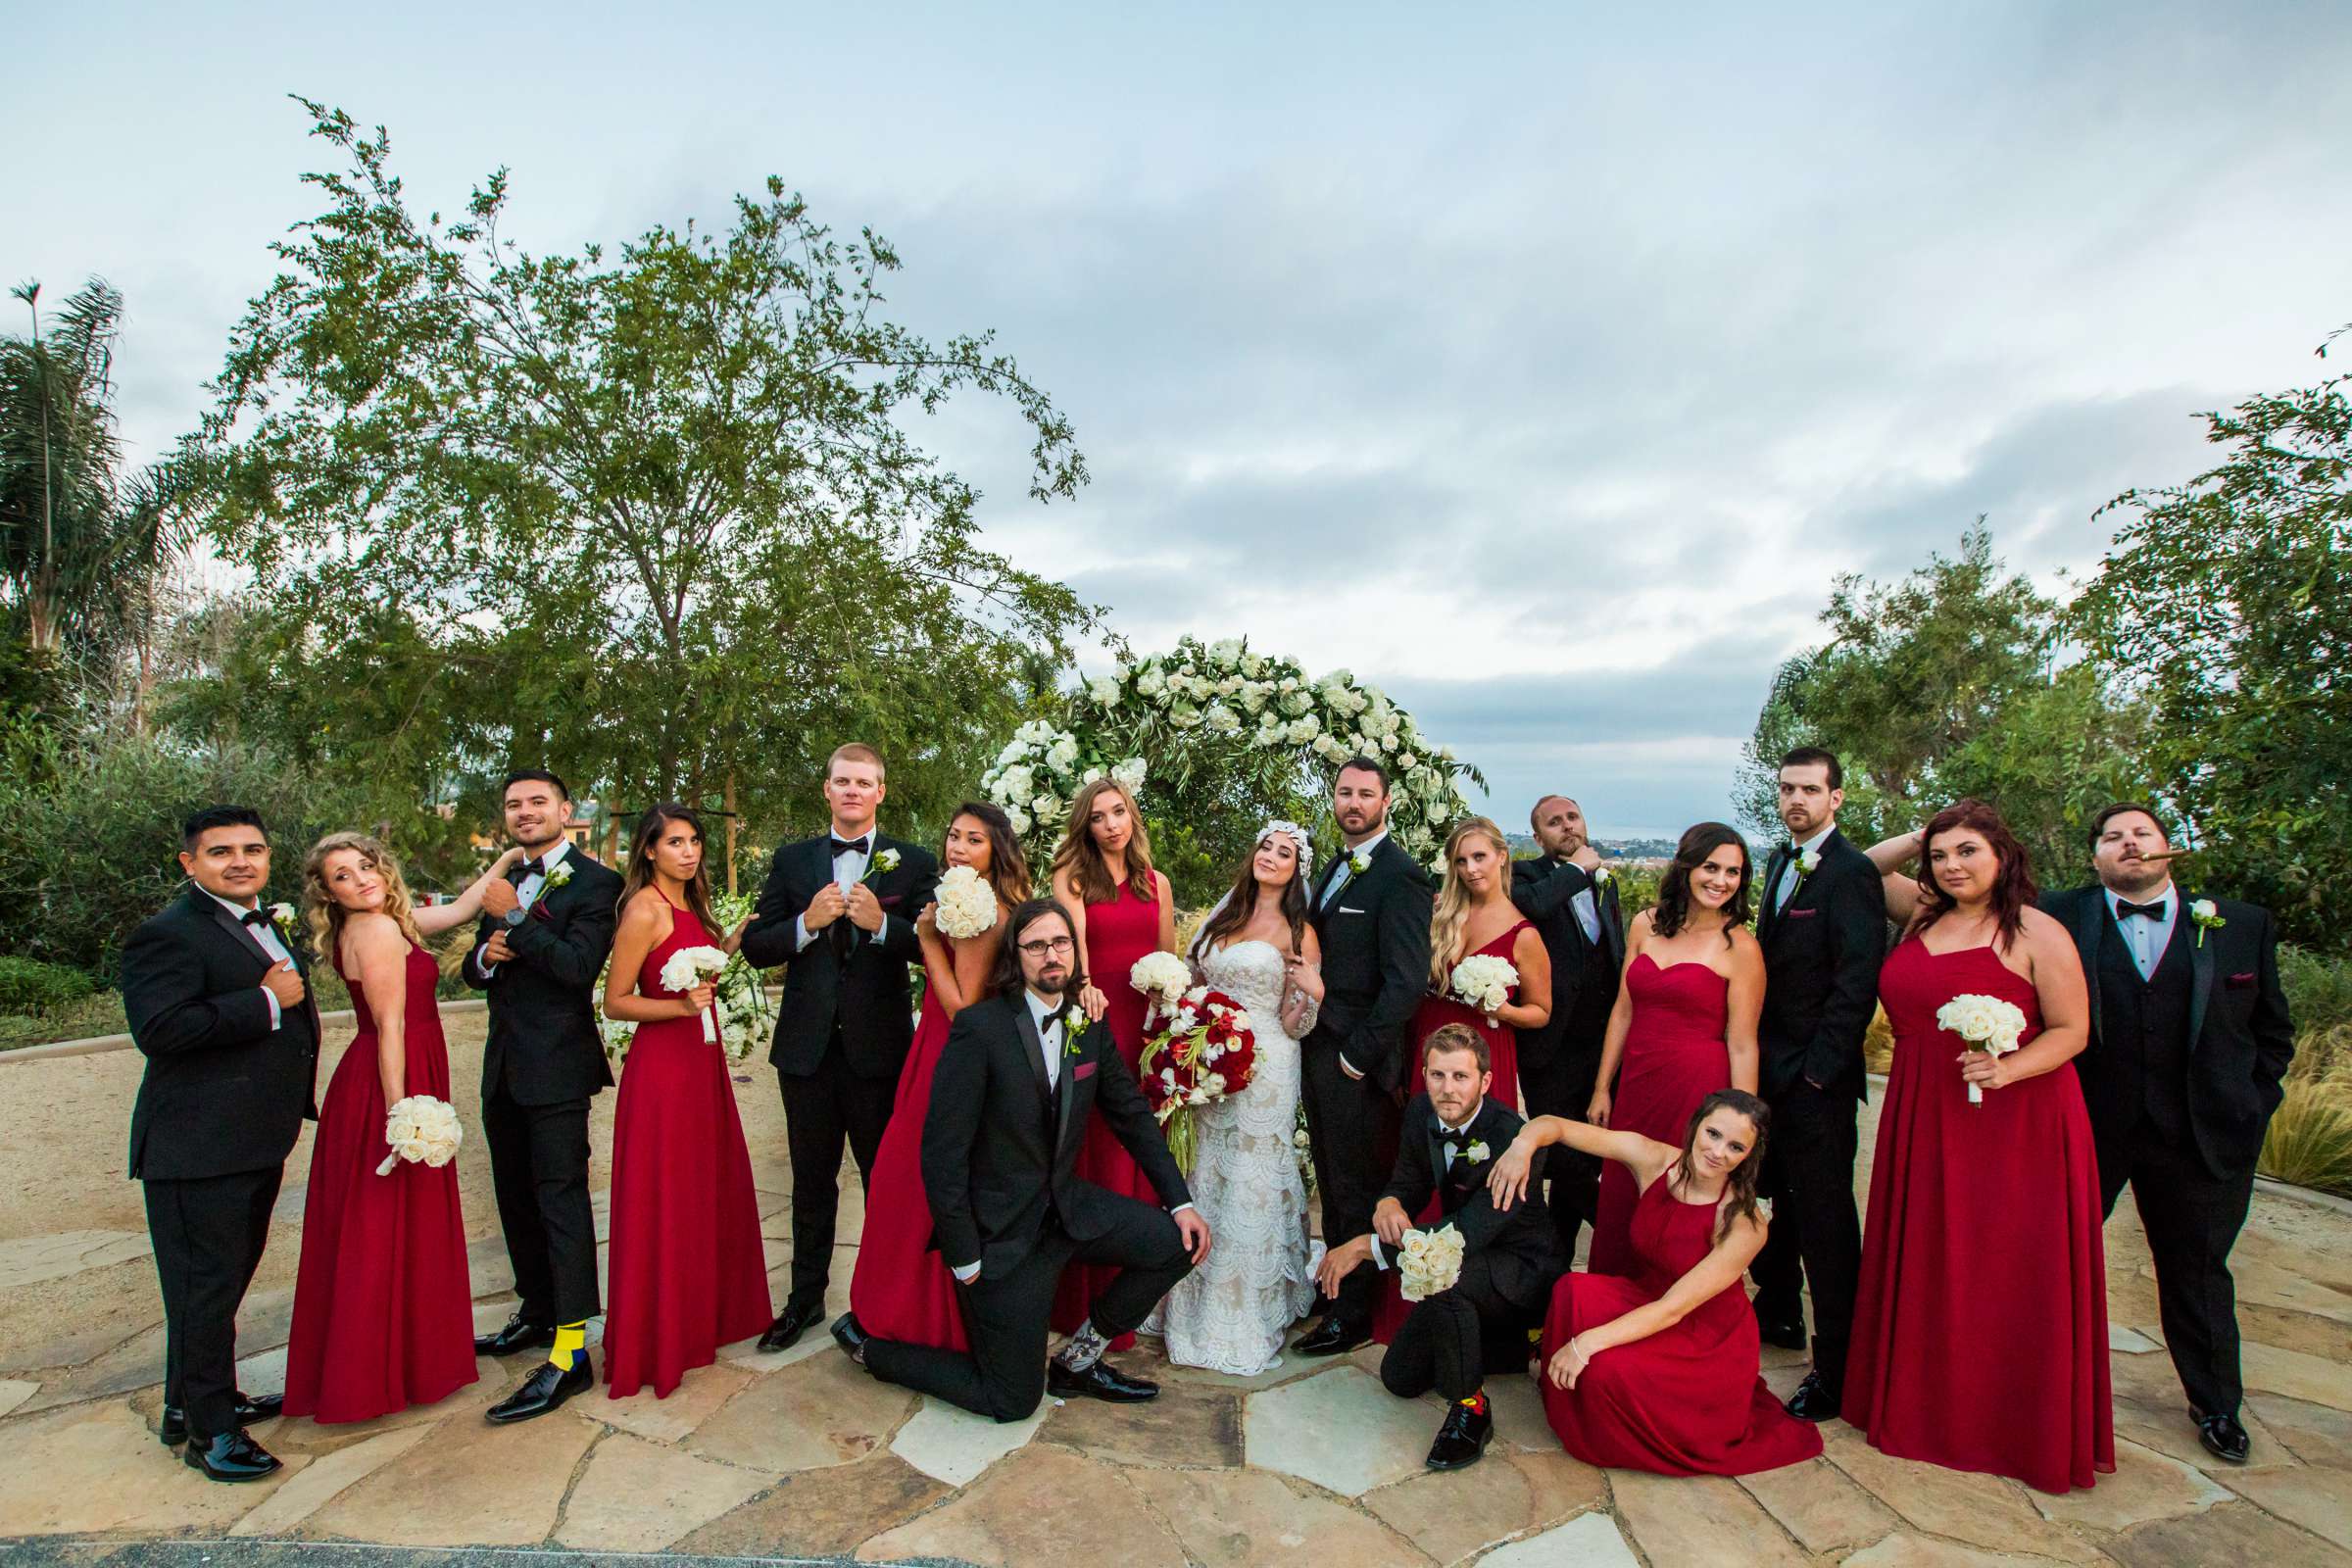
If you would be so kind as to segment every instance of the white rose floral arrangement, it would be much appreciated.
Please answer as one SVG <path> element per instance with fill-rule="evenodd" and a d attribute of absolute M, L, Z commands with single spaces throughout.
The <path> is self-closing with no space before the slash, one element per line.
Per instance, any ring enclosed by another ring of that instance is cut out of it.
<path fill-rule="evenodd" d="M 994 887 L 971 865 L 957 865 L 948 868 L 941 876 L 936 889 L 934 924 L 941 935 L 966 941 L 994 927 L 998 917 L 998 901 Z"/>
<path fill-rule="evenodd" d="M 385 1137 L 390 1152 L 375 1171 L 378 1176 L 388 1175 L 403 1160 L 437 1168 L 447 1165 L 455 1157 L 463 1142 L 463 1128 L 453 1104 L 431 1096 L 409 1096 L 388 1106 Z"/>
<path fill-rule="evenodd" d="M 1433 1230 L 1419 1229 L 1405 1231 L 1398 1251 L 1399 1291 L 1404 1301 L 1418 1301 L 1452 1288 L 1458 1281 L 1464 1254 L 1464 1239 L 1451 1223 Z"/>
<path fill-rule="evenodd" d="M 1520 977 L 1514 965 L 1506 959 L 1492 955 L 1472 955 L 1454 965 L 1448 976 L 1448 987 L 1454 998 L 1477 1008 L 1491 1017 L 1508 1003 Z"/>
<path fill-rule="evenodd" d="M 1938 1027 L 1958 1035 L 1972 1049 L 1997 1056 L 2018 1050 L 2028 1019 L 2015 1003 L 1984 994 L 1962 994 L 1951 999 L 1939 1008 L 1936 1017 Z M 1982 1086 L 1973 1082 L 1967 1086 L 1970 1104 L 1983 1104 Z"/>
<path fill-rule="evenodd" d="M 731 1063 L 741 1063 L 772 1036 L 777 1004 L 766 995 L 764 976 L 737 956 L 716 972 L 714 1006 L 705 1014 L 707 1039 L 715 1037 Z M 604 1016 L 600 1010 L 606 981 L 600 974 L 595 994 L 599 1000 L 600 1028 L 609 1059 L 616 1069 L 624 1064 L 637 1024 Z M 711 897 L 712 920 L 719 931 L 733 931 L 751 914 L 756 900 L 747 895 L 721 895 Z"/>

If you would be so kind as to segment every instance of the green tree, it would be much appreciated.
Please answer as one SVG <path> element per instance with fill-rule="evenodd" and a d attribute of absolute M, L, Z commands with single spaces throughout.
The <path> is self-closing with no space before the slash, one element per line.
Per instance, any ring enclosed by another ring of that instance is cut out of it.
<path fill-rule="evenodd" d="M 1070 497 L 1087 476 L 1067 420 L 985 333 L 934 344 L 886 318 L 881 283 L 901 260 L 880 235 L 837 236 L 772 178 L 762 199 L 740 199 L 725 236 L 657 226 L 617 249 L 534 257 L 499 234 L 508 181 L 493 174 L 452 223 L 414 211 L 391 168 L 388 135 L 307 100 L 316 130 L 347 167 L 305 176 L 327 204 L 275 249 L 285 269 L 234 329 L 204 441 L 218 464 L 216 539 L 258 582 L 257 637 L 209 673 L 217 690 L 182 694 L 181 711 L 239 712 L 306 768 L 378 774 L 485 817 L 496 771 L 515 761 L 554 765 L 625 810 L 667 797 L 739 809 L 757 836 L 812 820 L 823 760 L 835 740 L 860 737 L 885 751 L 899 817 L 931 820 L 985 763 L 984 737 L 1004 732 L 1041 668 L 1049 680 L 1091 614 L 1069 592 L 978 544 L 974 490 L 912 442 L 906 423 L 966 391 L 1004 399 L 1029 426 L 1036 498 Z"/>
<path fill-rule="evenodd" d="M 2086 823 L 2103 804 L 2149 794 L 2144 716 L 2133 704 L 2115 700 L 2099 668 L 2068 655 L 2060 607 L 1996 558 L 1981 518 L 1953 556 L 1932 555 L 1928 564 L 1891 585 L 1841 575 L 1821 617 L 1832 633 L 1828 643 L 1782 665 L 1747 747 L 1739 797 L 1744 821 L 1770 837 L 1783 834 L 1775 807 L 1778 758 L 1797 745 L 1821 745 L 1838 754 L 1847 776 L 1841 830 L 1861 845 L 1913 827 L 1951 800 L 1973 795 L 1991 801 L 2027 846 L 2043 885 L 2061 885 L 2087 870 Z"/>
<path fill-rule="evenodd" d="M 2201 853 L 2184 874 L 2272 906 L 2287 935 L 2336 952 L 2344 949 L 2344 925 L 2326 906 L 2351 873 L 2352 681 L 2352 410 L 2340 375 L 2310 388 L 2254 398 L 2226 413 L 2205 413 L 2209 441 L 2227 450 L 2224 462 L 2181 486 L 2126 492 L 2104 509 L 2128 514 L 2096 575 L 2072 608 L 2071 627 L 2106 670 L 2140 696 L 2151 715 L 2149 757 Z"/>

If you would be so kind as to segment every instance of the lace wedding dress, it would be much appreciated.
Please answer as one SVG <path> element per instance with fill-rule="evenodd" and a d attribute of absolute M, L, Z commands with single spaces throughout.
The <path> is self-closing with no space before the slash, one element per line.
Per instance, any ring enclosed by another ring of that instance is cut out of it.
<path fill-rule="evenodd" d="M 1320 1243 L 1310 1243 L 1304 1187 L 1293 1145 L 1300 1089 L 1300 1042 L 1284 1034 L 1279 1017 L 1286 981 L 1284 956 L 1271 944 L 1251 939 L 1208 953 L 1202 962 L 1206 984 L 1233 997 L 1250 1014 L 1257 1063 L 1250 1086 L 1239 1095 L 1202 1108 L 1198 1116 L 1196 1165 L 1189 1179 L 1196 1205 L 1211 1227 L 1213 1241 L 1208 1259 L 1177 1285 L 1154 1314 L 1171 1362 L 1248 1377 L 1277 1366 L 1286 1332 L 1312 1304 Z"/>

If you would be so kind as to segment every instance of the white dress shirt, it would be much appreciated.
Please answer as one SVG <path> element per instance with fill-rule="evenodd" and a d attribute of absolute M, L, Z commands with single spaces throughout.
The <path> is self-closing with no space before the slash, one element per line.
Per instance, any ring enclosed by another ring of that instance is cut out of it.
<path fill-rule="evenodd" d="M 1589 885 L 1572 896 L 1569 906 L 1589 944 L 1598 948 L 1601 942 L 1601 927 L 1597 908 L 1596 882 L 1589 880 Z M 1558 866 L 1574 863 L 1564 858 L 1554 858 Z M 1595 872 L 1585 871 L 1589 879 L 1594 878 Z"/>
<path fill-rule="evenodd" d="M 833 879 L 846 898 L 863 879 L 870 863 L 878 830 L 870 828 L 854 842 L 856 847 L 836 854 L 832 858 Z M 795 918 L 796 953 L 807 948 L 817 936 L 807 926 L 805 913 Z M 858 932 L 859 938 L 878 939 L 882 933 L 878 930 L 869 934 L 861 930 Z M 828 827 L 828 837 L 840 837 L 832 832 Z"/>
<path fill-rule="evenodd" d="M 2162 903 L 2165 909 L 2160 918 L 2135 915 L 2126 919 L 2120 912 L 2125 898 L 2111 889 L 2104 890 L 2110 912 L 2143 981 L 2151 980 L 2167 949 L 2180 918 L 2180 896 L 2168 878 L 2164 886 L 2148 898 L 2130 901 L 2140 904 Z"/>
<path fill-rule="evenodd" d="M 1801 881 L 1800 862 L 1806 853 L 1817 849 L 1835 829 L 1834 821 L 1806 840 L 1793 845 L 1791 854 L 1782 867 L 1781 875 L 1775 887 L 1773 907 L 1776 913 L 1784 908 Z"/>
<path fill-rule="evenodd" d="M 528 873 L 516 888 L 518 906 L 526 915 L 548 886 L 548 875 L 568 855 L 571 845 L 568 836 L 561 839 L 537 860 L 537 868 Z M 480 953 L 487 945 L 486 941 L 476 949 L 476 965 L 486 978 L 495 972 L 496 966 L 481 961 Z"/>
<path fill-rule="evenodd" d="M 245 925 L 247 929 L 269 956 L 272 963 L 292 963 L 291 954 L 280 938 L 272 920 Z M 260 907 L 258 901 L 242 905 L 204 890 L 212 898 L 242 923 L 244 915 Z M 280 1026 L 281 1009 L 275 994 L 265 986 L 263 990 L 268 1003 L 272 1032 Z"/>
<path fill-rule="evenodd" d="M 1483 1101 L 1475 1107 L 1460 1125 L 1448 1124 L 1441 1114 L 1437 1116 L 1441 1140 L 1456 1138 L 1465 1133 L 1483 1106 Z M 1377 1269 L 1386 1271 L 1391 1265 L 1386 1244 L 1375 1233 L 1371 1242 L 1372 1258 Z M 1448 1142 L 1444 1145 L 1443 1162 L 1439 1172 L 1441 1176 L 1449 1171 L 1458 1152 L 1452 1143 Z"/>
<path fill-rule="evenodd" d="M 1329 907 L 1336 904 L 1342 893 L 1353 878 L 1353 858 L 1359 855 L 1365 857 L 1368 864 L 1369 858 L 1389 836 L 1389 830 L 1385 827 L 1355 847 L 1344 849 L 1336 872 L 1321 902 L 1320 907 Z"/>

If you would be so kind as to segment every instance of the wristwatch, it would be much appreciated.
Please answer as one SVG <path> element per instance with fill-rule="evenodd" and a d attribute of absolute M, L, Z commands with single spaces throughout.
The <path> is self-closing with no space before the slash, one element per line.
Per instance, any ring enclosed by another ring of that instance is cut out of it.
<path fill-rule="evenodd" d="M 507 912 L 503 918 L 506 925 L 511 928 L 519 927 L 526 918 L 526 910 L 518 904 L 515 907 Z"/>

